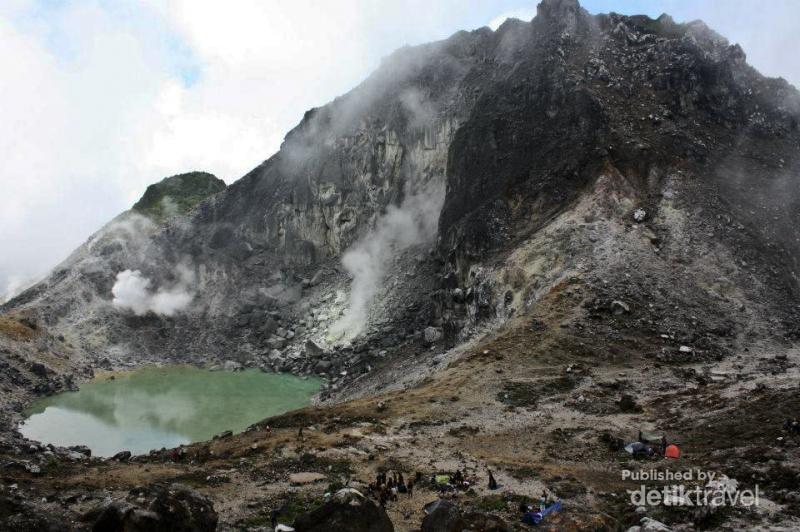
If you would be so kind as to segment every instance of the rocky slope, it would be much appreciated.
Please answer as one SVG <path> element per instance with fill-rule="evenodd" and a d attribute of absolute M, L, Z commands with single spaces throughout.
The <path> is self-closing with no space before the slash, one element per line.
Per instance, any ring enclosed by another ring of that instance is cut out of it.
<path fill-rule="evenodd" d="M 532 22 L 508 20 L 496 31 L 460 32 L 441 42 L 399 50 L 360 86 L 326 106 L 309 111 L 272 158 L 187 213 L 154 223 L 129 215 L 112 223 L 42 282 L 3 307 L 3 386 L 14 400 L 82 380 L 95 368 L 187 360 L 211 366 L 226 361 L 272 370 L 324 374 L 329 380 L 319 399 L 334 404 L 292 422 L 331 429 L 315 443 L 328 450 L 336 436 L 354 444 L 343 453 L 358 476 L 397 462 L 407 468 L 497 467 L 511 491 L 531 495 L 543 485 L 567 493 L 555 470 L 564 467 L 583 488 L 573 495 L 578 527 L 630 525 L 628 510 L 602 515 L 611 500 L 608 477 L 597 473 L 619 460 L 596 443 L 599 430 L 628 434 L 641 425 L 672 432 L 696 446 L 692 464 L 748 475 L 762 474 L 755 458 L 739 472 L 701 421 L 717 426 L 740 407 L 748 409 L 747 423 L 764 426 L 763 435 L 745 433 L 730 455 L 740 458 L 766 452 L 785 478 L 797 475 L 797 448 L 772 451 L 775 420 L 766 418 L 770 402 L 781 415 L 796 409 L 798 305 L 800 94 L 783 80 L 765 78 L 746 63 L 744 52 L 699 22 L 678 25 L 668 17 L 590 15 L 573 0 L 544 0 Z M 188 296 L 186 304 L 165 308 L 119 304 L 119 272 L 138 270 L 154 291 Z M 224 524 L 242 523 L 253 511 L 238 494 L 255 472 L 285 455 L 267 453 L 237 470 L 234 490 L 215 492 L 225 505 Z M 765 476 L 778 520 L 792 525 L 790 485 Z M 529 485 L 512 480 L 525 463 L 549 472 Z M 567 442 L 585 449 L 578 458 L 559 457 L 552 449 Z M 644 414 L 619 411 L 621 394 L 643 404 Z M 390 510 L 396 527 L 418 527 L 399 510 Z M 767 516 L 726 515 L 733 528 Z M 231 460 L 248 452 L 243 439 L 231 445 Z M 398 405 L 376 414 L 376 395 Z M 259 500 L 281 499 L 279 488 L 269 488 Z M 9 399 L 2 405 L 9 414 L 22 405 Z M 431 441 L 442 438 L 452 447 L 438 451 Z M 725 440 L 735 437 L 735 427 L 723 427 Z M 381 463 L 366 460 L 378 447 Z M 95 478 L 88 483 L 110 489 L 104 480 Z"/>

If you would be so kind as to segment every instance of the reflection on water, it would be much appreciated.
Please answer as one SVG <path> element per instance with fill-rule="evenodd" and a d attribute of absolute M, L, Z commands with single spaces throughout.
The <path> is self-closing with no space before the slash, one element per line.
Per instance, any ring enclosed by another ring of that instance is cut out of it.
<path fill-rule="evenodd" d="M 167 368 L 146 368 L 119 375 L 115 380 L 101 379 L 86 384 L 77 392 L 70 392 L 37 401 L 27 412 L 29 418 L 19 429 L 28 438 L 63 446 L 83 444 L 89 446 L 97 456 L 110 456 L 121 450 L 128 450 L 136 454 L 163 447 L 172 447 L 190 442 L 206 440 L 225 430 L 239 431 L 264 418 L 306 405 L 319 387 L 319 382 L 285 375 L 266 374 L 256 370 L 237 372 L 213 372 L 190 367 L 171 367 Z"/>

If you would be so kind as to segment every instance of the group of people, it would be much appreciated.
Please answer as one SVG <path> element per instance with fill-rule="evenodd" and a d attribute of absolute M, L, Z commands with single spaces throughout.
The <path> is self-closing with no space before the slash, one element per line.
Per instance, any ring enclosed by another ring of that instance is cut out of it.
<path fill-rule="evenodd" d="M 379 472 L 374 482 L 369 483 L 368 488 L 368 493 L 378 499 L 381 507 L 385 507 L 388 502 L 398 500 L 398 494 L 406 494 L 410 497 L 413 496 L 414 481 L 410 479 L 407 482 L 401 472 L 393 472 L 390 476 L 385 472 Z M 418 481 L 421 477 L 421 473 L 417 473 L 415 480 Z"/>

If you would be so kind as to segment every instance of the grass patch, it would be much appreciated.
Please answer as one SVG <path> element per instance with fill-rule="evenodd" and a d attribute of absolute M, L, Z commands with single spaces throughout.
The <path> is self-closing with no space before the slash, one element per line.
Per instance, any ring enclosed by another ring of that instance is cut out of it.
<path fill-rule="evenodd" d="M 132 207 L 133 211 L 149 217 L 157 222 L 161 222 L 173 216 L 187 213 L 203 200 L 212 195 L 225 189 L 225 183 L 211 174 L 204 172 L 190 172 L 169 177 L 164 179 L 160 182 L 149 186 L 140 200 Z"/>
<path fill-rule="evenodd" d="M 38 327 L 34 322 L 23 317 L 8 315 L 0 316 L 0 334 L 16 341 L 30 341 L 38 334 Z"/>

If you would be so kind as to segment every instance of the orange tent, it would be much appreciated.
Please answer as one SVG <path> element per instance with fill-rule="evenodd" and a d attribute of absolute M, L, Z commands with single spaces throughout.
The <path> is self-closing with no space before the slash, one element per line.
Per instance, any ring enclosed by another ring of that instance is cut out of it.
<path fill-rule="evenodd" d="M 664 455 L 666 457 L 676 459 L 680 458 L 681 451 L 675 444 L 671 444 L 666 447 Z"/>

